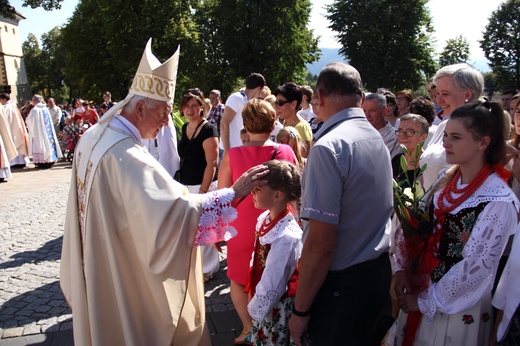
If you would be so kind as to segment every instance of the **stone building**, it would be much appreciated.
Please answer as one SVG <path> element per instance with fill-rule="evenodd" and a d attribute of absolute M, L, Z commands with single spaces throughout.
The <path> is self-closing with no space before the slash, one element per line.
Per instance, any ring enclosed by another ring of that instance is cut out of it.
<path fill-rule="evenodd" d="M 25 68 L 23 57 L 21 41 L 19 33 L 18 23 L 25 18 L 20 14 L 16 12 L 14 20 L 0 16 L 0 92 L 9 92 L 11 100 L 15 101 L 20 105 L 23 101 L 31 98 L 31 91 Z"/>

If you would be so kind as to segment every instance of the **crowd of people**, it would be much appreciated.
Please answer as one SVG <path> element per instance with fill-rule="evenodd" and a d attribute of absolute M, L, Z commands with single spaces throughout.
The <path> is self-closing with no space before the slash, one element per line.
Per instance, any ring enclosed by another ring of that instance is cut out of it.
<path fill-rule="evenodd" d="M 110 92 L 106 91 L 103 95 L 104 102 L 96 108 L 89 100 L 75 99 L 70 107 L 66 104 L 58 105 L 53 97 L 49 97 L 46 102 L 41 95 L 36 94 L 21 107 L 14 102 L 7 93 L 0 93 L 0 125 L 1 143 L 0 182 L 4 182 L 12 176 L 11 168 L 22 168 L 31 162 L 38 168 L 49 168 L 62 159 L 72 161 L 74 149 L 81 135 L 89 128 L 98 122 L 100 117 L 111 107 L 115 104 L 111 99 Z"/>
<path fill-rule="evenodd" d="M 0 178 L 9 178 L 9 165 L 25 165 L 31 156 L 34 164 L 47 168 L 68 152 L 75 152 L 62 253 L 61 287 L 72 309 L 76 344 L 167 344 L 192 345 L 211 344 L 204 318 L 204 285 L 219 268 L 219 246 L 226 241 L 230 294 L 243 328 L 233 343 L 261 345 L 514 345 L 520 342 L 519 240 L 514 237 L 518 223 L 520 187 L 520 96 L 515 89 L 504 91 L 501 102 L 491 102 L 483 97 L 484 81 L 482 74 L 466 64 L 444 66 L 428 82 L 429 96 L 414 97 L 410 90 L 389 91 L 383 87 L 372 93 L 364 91 L 361 76 L 353 66 L 332 62 L 320 72 L 315 89 L 288 81 L 271 92 L 260 72 L 247 76 L 244 87 L 223 101 L 219 89 L 210 90 L 208 100 L 197 86 L 182 91 L 179 108 L 186 121 L 178 139 L 171 118 L 173 102 L 169 88 L 175 88 L 178 53 L 162 64 L 152 55 L 149 41 L 127 98 L 114 104 L 106 92 L 98 113 L 87 100 L 75 100 L 69 112 L 35 94 L 30 106 L 19 108 L 1 93 L 0 122 L 2 162 Z M 418 250 L 406 246 L 404 227 L 394 211 L 394 184 L 419 191 L 431 225 L 429 241 Z M 426 279 L 420 289 L 415 289 L 408 260 L 410 251 L 421 252 L 420 268 Z M 144 90 L 138 79 L 147 78 L 159 86 Z"/>

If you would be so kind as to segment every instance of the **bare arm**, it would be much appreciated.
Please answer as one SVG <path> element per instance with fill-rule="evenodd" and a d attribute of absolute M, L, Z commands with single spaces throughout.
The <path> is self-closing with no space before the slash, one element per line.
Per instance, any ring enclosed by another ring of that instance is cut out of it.
<path fill-rule="evenodd" d="M 305 242 L 300 261 L 300 272 L 299 281 L 294 306 L 297 311 L 304 312 L 310 310 L 312 304 L 328 273 L 328 270 L 333 259 L 336 243 L 336 225 L 322 222 L 311 219 L 309 221 L 309 232 Z M 309 317 L 300 317 L 293 314 L 289 322 L 290 334 L 297 345 L 301 345 L 301 338 L 306 329 L 309 321 Z"/>
<path fill-rule="evenodd" d="M 229 127 L 236 114 L 236 112 L 231 108 L 227 106 L 226 106 L 223 113 L 220 125 L 220 132 L 221 140 L 223 145 L 224 151 L 226 151 L 231 148 L 230 147 L 230 129 Z"/>
<path fill-rule="evenodd" d="M 205 155 L 206 165 L 203 176 L 199 192 L 204 193 L 208 191 L 210 185 L 213 180 L 216 170 L 218 162 L 218 137 L 211 137 L 204 140 L 203 145 Z"/>

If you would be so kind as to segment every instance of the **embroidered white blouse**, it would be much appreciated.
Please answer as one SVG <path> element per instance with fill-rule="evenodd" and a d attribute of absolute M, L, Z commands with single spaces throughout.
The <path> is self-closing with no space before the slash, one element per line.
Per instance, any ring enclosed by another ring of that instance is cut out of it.
<path fill-rule="evenodd" d="M 438 282 L 430 284 L 429 288 L 419 294 L 418 303 L 421 312 L 430 322 L 437 312 L 452 314 L 461 312 L 472 307 L 487 293 L 491 290 L 499 261 L 510 235 L 514 233 L 517 225 L 517 214 L 520 204 L 513 192 L 502 179 L 495 174 L 491 174 L 475 193 L 449 214 L 456 214 L 463 209 L 473 207 L 485 202 L 489 202 L 478 216 L 473 228 L 471 234 L 462 251 L 463 260 L 454 265 Z M 438 208 L 437 199 L 440 191 L 436 191 L 433 199 L 435 208 Z M 398 250 L 396 254 L 398 263 L 402 263 L 402 252 Z M 464 187 L 459 178 L 457 189 Z M 461 195 L 453 195 L 454 199 Z M 398 267 L 397 271 L 403 269 Z"/>
<path fill-rule="evenodd" d="M 265 268 L 259 283 L 256 287 L 256 292 L 253 298 L 248 305 L 248 311 L 251 317 L 256 321 L 263 321 L 267 315 L 273 308 L 287 290 L 287 285 L 288 281 L 294 272 L 301 254 L 303 245 L 302 240 L 302 231 L 291 212 L 283 218 L 266 234 L 258 239 L 261 245 L 272 244 L 265 264 Z M 264 221 L 264 219 L 269 218 L 269 211 L 266 211 L 259 216 L 256 227 L 257 231 Z"/>

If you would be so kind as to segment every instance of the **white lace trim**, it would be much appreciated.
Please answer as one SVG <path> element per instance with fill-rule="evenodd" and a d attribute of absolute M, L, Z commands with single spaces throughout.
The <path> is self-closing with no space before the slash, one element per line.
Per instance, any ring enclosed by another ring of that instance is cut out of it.
<path fill-rule="evenodd" d="M 465 208 L 473 208 L 484 202 L 497 201 L 512 202 L 518 210 L 520 203 L 508 185 L 495 173 L 493 173 L 488 177 L 475 193 L 474 193 L 462 204 L 451 213 L 455 214 L 459 211 Z M 437 199 L 440 192 L 438 190 L 434 196 L 434 206 L 438 207 Z M 456 186 L 460 189 L 466 185 L 461 184 L 461 177 Z M 460 195 L 454 195 L 451 196 L 456 198 Z M 446 172 L 443 172 L 442 176 L 444 176 Z"/>
<path fill-rule="evenodd" d="M 261 279 L 256 288 L 256 293 L 248 305 L 248 311 L 251 317 L 256 321 L 263 321 L 267 315 L 273 308 L 287 290 L 287 285 L 289 278 L 293 275 L 303 247 L 302 240 L 302 231 L 291 213 L 278 222 L 267 234 L 260 238 L 261 245 L 271 244 L 271 248 L 266 260 L 266 266 L 262 275 Z M 262 214 L 258 219 L 257 228 L 269 214 L 268 210 Z"/>
<path fill-rule="evenodd" d="M 449 314 L 457 313 L 470 308 L 478 302 L 485 294 L 491 290 L 499 261 L 509 236 L 515 232 L 517 216 L 517 203 L 512 204 L 508 197 L 501 200 L 502 196 L 498 196 L 498 202 L 493 198 L 478 216 L 469 239 L 462 249 L 462 260 L 456 264 L 436 283 L 432 283 L 428 289 L 420 293 L 418 300 L 419 309 L 426 316 L 428 321 L 432 320 L 437 311 Z M 475 193 L 478 194 L 482 190 L 486 192 L 488 187 L 484 186 Z M 470 207 L 469 203 L 464 203 L 459 207 L 464 208 Z M 473 202 L 479 198 L 473 198 L 471 202 L 473 206 Z M 487 201 L 485 195 L 481 201 Z"/>
<path fill-rule="evenodd" d="M 297 223 L 295 218 L 293 214 L 289 213 L 276 224 L 268 233 L 263 236 L 259 238 L 260 244 L 264 245 L 273 243 L 277 239 L 287 234 L 291 236 L 291 237 L 300 238 L 302 237 L 302 230 Z M 270 214 L 268 210 L 261 214 L 258 218 L 256 229 L 258 230 L 266 218 L 270 218 L 269 216 Z"/>
<path fill-rule="evenodd" d="M 226 188 L 206 193 L 202 195 L 202 209 L 198 227 L 195 239 L 194 246 L 210 245 L 222 241 L 226 241 L 234 237 L 237 233 L 236 229 L 229 224 L 237 218 L 237 211 L 231 204 L 235 197 L 235 191 L 231 188 Z"/>

